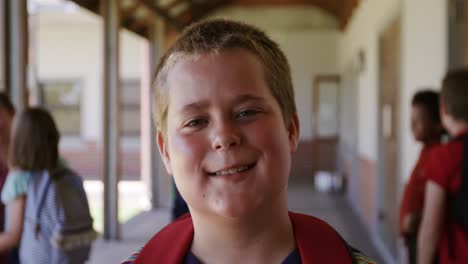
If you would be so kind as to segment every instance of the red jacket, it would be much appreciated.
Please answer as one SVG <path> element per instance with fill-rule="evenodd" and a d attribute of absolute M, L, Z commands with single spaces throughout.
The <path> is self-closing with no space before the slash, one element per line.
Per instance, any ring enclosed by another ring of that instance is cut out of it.
<path fill-rule="evenodd" d="M 352 264 L 351 258 L 345 243 L 336 231 L 329 225 L 323 221 L 311 216 L 304 215 L 290 212 L 289 215 L 293 225 L 295 238 L 301 257 L 303 264 L 324 263 L 329 263 Z M 138 255 L 134 263 L 139 264 L 161 263 L 174 264 L 181 263 L 190 248 L 194 233 L 192 220 L 190 216 L 186 216 L 169 225 L 156 234 L 142 249 Z"/>

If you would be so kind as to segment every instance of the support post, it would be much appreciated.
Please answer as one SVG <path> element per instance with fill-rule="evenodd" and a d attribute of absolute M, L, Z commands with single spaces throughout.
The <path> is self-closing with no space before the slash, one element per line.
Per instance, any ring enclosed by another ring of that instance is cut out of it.
<path fill-rule="evenodd" d="M 156 139 L 156 130 L 152 121 L 152 95 L 151 88 L 155 71 L 164 50 L 164 25 L 163 21 L 159 19 L 155 19 L 155 23 L 151 25 L 149 39 L 144 50 L 144 71 L 142 80 L 141 105 L 141 122 L 142 126 L 141 129 L 142 133 L 141 138 L 142 142 L 141 146 L 142 168 L 142 178 L 147 187 L 147 191 L 151 199 L 151 208 L 154 209 L 170 206 L 170 199 L 165 197 L 168 192 L 167 188 L 163 187 L 164 183 L 161 178 L 166 177 L 161 159 L 158 153 Z"/>
<path fill-rule="evenodd" d="M 28 44 L 28 23 L 27 0 L 10 0 L 6 2 L 7 8 L 7 32 L 6 37 L 8 42 L 7 45 L 7 52 L 6 52 L 8 59 L 6 86 L 13 103 L 18 111 L 27 107 L 27 76 Z"/>
<path fill-rule="evenodd" d="M 119 114 L 120 94 L 119 61 L 119 28 L 120 24 L 119 9 L 120 0 L 101 0 L 101 9 L 103 21 L 103 31 L 104 35 L 103 48 L 103 57 L 104 61 L 103 66 L 103 108 L 103 155 L 104 195 L 104 239 L 109 240 L 116 240 L 120 239 L 120 228 L 118 220 L 118 202 L 119 198 L 118 191 L 118 185 L 120 177 L 119 161 L 120 141 L 120 118 Z"/>
<path fill-rule="evenodd" d="M 7 75 L 7 54 L 6 50 L 7 44 L 6 46 L 7 36 L 7 11 L 6 13 L 7 7 L 7 0 L 0 0 L 0 92 L 7 92 L 7 87 L 6 83 Z"/>

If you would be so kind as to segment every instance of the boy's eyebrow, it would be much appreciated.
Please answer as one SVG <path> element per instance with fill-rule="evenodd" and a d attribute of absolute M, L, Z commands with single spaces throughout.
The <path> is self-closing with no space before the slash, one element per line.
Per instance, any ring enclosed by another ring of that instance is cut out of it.
<path fill-rule="evenodd" d="M 262 97 L 249 94 L 244 94 L 246 95 L 242 95 L 237 98 L 236 97 L 235 103 L 237 104 L 246 102 L 251 101 L 262 102 L 266 100 Z"/>
<path fill-rule="evenodd" d="M 206 109 L 209 105 L 208 101 L 203 100 L 203 101 L 196 102 L 190 103 L 182 107 L 180 111 L 181 113 L 185 113 L 193 111 L 198 111 L 202 109 Z M 245 94 L 240 96 L 239 96 L 234 100 L 234 104 L 238 104 L 247 102 L 251 101 L 258 102 L 260 103 L 266 100 L 262 97 L 249 94 Z"/>
<path fill-rule="evenodd" d="M 190 103 L 186 105 L 181 108 L 180 112 L 184 113 L 186 112 L 197 111 L 195 110 L 205 109 L 210 104 L 206 101 L 199 101 L 201 102 L 196 102 Z"/>

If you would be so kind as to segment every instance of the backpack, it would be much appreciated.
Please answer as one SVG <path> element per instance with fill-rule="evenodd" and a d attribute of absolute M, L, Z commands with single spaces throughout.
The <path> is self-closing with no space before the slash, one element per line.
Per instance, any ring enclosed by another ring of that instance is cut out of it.
<path fill-rule="evenodd" d="M 60 168 L 52 171 L 33 172 L 32 178 L 27 190 L 24 221 L 20 247 L 20 260 L 22 264 L 60 264 L 80 264 L 88 260 L 92 242 L 97 238 L 97 234 L 93 228 L 93 220 L 91 216 L 86 195 L 81 178 L 69 168 Z"/>
<path fill-rule="evenodd" d="M 449 210 L 450 217 L 455 220 L 456 223 L 459 224 L 463 231 L 468 234 L 468 210 L 466 206 L 466 202 L 468 201 L 468 135 L 458 138 L 458 140 L 462 141 L 463 149 L 461 183 L 459 190 L 451 197 L 449 197 L 448 201 L 450 205 Z M 453 227 L 452 227 L 448 234 L 449 251 L 449 255 L 450 259 L 454 260 L 456 258 L 455 253 L 455 248 L 454 241 L 455 235 Z"/>
<path fill-rule="evenodd" d="M 450 206 L 451 214 L 457 223 L 461 226 L 464 231 L 468 233 L 468 209 L 466 205 L 468 201 L 468 134 L 460 138 L 463 143 L 462 171 L 461 185 L 459 189 L 455 195 L 450 199 Z"/>

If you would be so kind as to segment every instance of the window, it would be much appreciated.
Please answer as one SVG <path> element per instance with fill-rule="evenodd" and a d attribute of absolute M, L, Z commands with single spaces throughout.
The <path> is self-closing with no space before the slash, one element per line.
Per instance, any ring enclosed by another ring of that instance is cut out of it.
<path fill-rule="evenodd" d="M 122 136 L 139 136 L 140 132 L 140 84 L 139 80 L 132 79 L 130 80 L 123 80 L 121 83 L 121 132 Z"/>
<path fill-rule="evenodd" d="M 45 81 L 41 83 L 41 89 L 44 106 L 50 111 L 55 120 L 59 130 L 64 135 L 80 135 L 81 121 L 80 105 L 81 101 L 81 82 L 74 80 L 52 80 L 50 81 Z"/>

